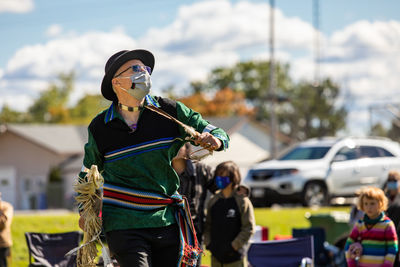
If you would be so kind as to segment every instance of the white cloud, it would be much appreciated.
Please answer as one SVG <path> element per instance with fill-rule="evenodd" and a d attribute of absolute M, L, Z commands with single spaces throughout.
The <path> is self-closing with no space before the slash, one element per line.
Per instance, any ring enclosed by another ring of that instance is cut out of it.
<path fill-rule="evenodd" d="M 54 24 L 49 27 L 48 28 L 45 34 L 47 35 L 45 36 L 51 37 L 55 37 L 61 34 L 63 29 L 62 29 L 61 25 L 58 24 Z"/>
<path fill-rule="evenodd" d="M 400 82 L 400 78 L 398 74 L 400 71 L 400 56 L 398 49 L 400 42 L 400 22 L 396 21 L 378 21 L 374 22 L 360 21 L 336 32 L 330 37 L 324 50 L 324 57 L 321 65 L 321 69 L 324 75 L 328 77 L 332 77 L 336 80 L 342 82 L 351 97 L 346 100 L 350 103 L 351 111 L 348 118 L 348 127 L 351 127 L 353 131 L 359 131 L 361 128 L 365 133 L 369 126 L 369 108 L 384 103 L 399 103 L 398 91 Z M 392 118 L 388 112 L 386 115 L 381 117 L 382 123 L 387 125 Z M 357 127 L 361 122 L 364 127 Z"/>
<path fill-rule="evenodd" d="M 24 94 L 17 95 L 11 94 L 2 94 L 2 96 L 0 99 L 0 106 L 7 105 L 13 109 L 21 112 L 26 111 L 26 107 L 30 106 L 33 102 L 33 98 L 31 96 Z"/>
<path fill-rule="evenodd" d="M 0 13 L 10 12 L 11 13 L 25 13 L 29 12 L 33 10 L 34 6 L 33 0 L 1 0 L 0 3 Z"/>
<path fill-rule="evenodd" d="M 10 94 L 17 96 L 22 95 L 28 95 L 32 98 L 38 95 L 39 91 L 46 89 L 49 82 L 54 81 L 58 74 L 63 73 L 67 73 L 74 70 L 77 76 L 76 87 L 78 92 L 74 94 L 82 96 L 86 92 L 100 92 L 100 87 L 101 79 L 104 74 L 104 65 L 109 56 L 114 53 L 127 47 L 136 47 L 136 42 L 119 29 L 108 33 L 100 32 L 91 32 L 81 35 L 75 35 L 61 36 L 46 43 L 27 46 L 19 50 L 8 62 L 7 66 L 2 70 L 3 76 L 0 85 L 0 92 L 6 91 Z M 14 108 L 15 102 L 9 104 Z M 18 108 L 21 109 L 21 104 L 18 104 Z M 85 84 L 82 88 L 78 86 Z M 91 83 L 91 87 L 86 85 Z M 25 110 L 29 107 L 25 105 Z"/>
<path fill-rule="evenodd" d="M 233 4 L 225 0 L 220 1 L 204 1 L 188 6 L 181 7 L 174 22 L 163 28 L 152 29 L 140 40 L 145 44 L 150 44 L 159 49 L 173 53 L 194 55 L 202 53 L 206 50 L 216 53 L 223 53 L 226 51 L 234 51 L 238 53 L 249 50 L 258 52 L 268 50 L 269 40 L 269 5 L 262 3 L 252 3 L 244 1 Z M 276 44 L 278 48 L 310 49 L 313 39 L 313 30 L 311 25 L 296 18 L 287 18 L 280 10 L 276 10 L 275 14 L 276 22 L 275 30 Z M 157 42 L 153 42 L 156 36 Z"/>

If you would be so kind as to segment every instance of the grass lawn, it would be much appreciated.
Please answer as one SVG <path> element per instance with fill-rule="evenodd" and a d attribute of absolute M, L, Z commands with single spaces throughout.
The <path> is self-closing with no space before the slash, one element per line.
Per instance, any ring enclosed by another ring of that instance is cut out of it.
<path fill-rule="evenodd" d="M 28 252 L 24 234 L 26 232 L 41 232 L 54 233 L 80 230 L 77 224 L 78 220 L 78 215 L 74 213 L 69 213 L 65 214 L 45 215 L 34 214 L 30 215 L 15 215 L 12 224 L 12 234 L 14 244 L 12 248 L 12 261 L 11 266 L 19 267 L 23 267 L 27 266 L 29 261 L 28 256 Z M 334 207 L 315 209 L 298 207 L 294 208 L 283 208 L 279 209 L 269 208 L 255 208 L 256 225 L 266 226 L 269 230 L 269 238 L 271 239 L 276 235 L 290 235 L 293 228 L 309 227 L 311 222 L 304 216 L 308 211 L 312 214 L 327 213 L 331 211 L 342 211 L 349 212 L 350 207 Z M 210 265 L 210 253 L 206 250 L 206 255 L 203 257 L 202 264 L 206 265 Z"/>

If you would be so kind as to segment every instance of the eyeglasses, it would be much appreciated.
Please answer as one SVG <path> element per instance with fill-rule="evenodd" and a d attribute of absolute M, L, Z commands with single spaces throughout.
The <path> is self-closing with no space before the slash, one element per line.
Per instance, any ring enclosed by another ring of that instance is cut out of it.
<path fill-rule="evenodd" d="M 129 70 L 129 69 L 133 69 L 131 70 L 136 73 L 144 71 L 147 71 L 150 75 L 152 70 L 151 68 L 147 66 L 138 65 L 134 65 L 132 66 L 131 66 L 121 72 L 115 76 L 113 77 L 118 77 L 123 73 Z"/>

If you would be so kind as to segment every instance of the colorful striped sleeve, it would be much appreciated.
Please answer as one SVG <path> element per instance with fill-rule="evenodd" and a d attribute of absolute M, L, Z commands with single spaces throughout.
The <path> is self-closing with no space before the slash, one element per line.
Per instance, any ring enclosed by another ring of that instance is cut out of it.
<path fill-rule="evenodd" d="M 354 243 L 355 243 L 359 235 L 359 230 L 358 225 L 359 227 L 359 222 L 357 222 L 353 228 L 346 242 L 345 247 L 345 254 L 347 265 L 349 267 L 355 267 L 357 266 L 357 262 L 352 258 L 351 257 L 349 250 L 349 246 Z"/>
<path fill-rule="evenodd" d="M 386 249 L 387 253 L 385 256 L 384 262 L 382 266 L 387 267 L 392 267 L 397 253 L 398 251 L 398 239 L 393 221 L 392 221 L 388 218 L 387 217 L 388 222 L 385 231 Z"/>

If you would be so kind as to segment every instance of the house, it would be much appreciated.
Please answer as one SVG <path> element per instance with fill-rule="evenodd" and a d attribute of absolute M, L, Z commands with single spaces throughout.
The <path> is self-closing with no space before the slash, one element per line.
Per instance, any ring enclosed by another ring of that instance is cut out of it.
<path fill-rule="evenodd" d="M 16 209 L 72 208 L 74 200 L 73 184 L 82 166 L 84 146 L 87 141 L 87 126 L 60 125 L 50 124 L 9 124 L 0 126 L 0 191 L 3 199 L 12 203 Z M 203 162 L 213 167 L 223 161 L 234 160 L 239 166 L 243 177 L 251 165 L 269 157 L 270 139 L 266 128 L 244 117 L 232 117 L 230 118 L 206 118 L 210 123 L 226 130 L 230 137 L 230 145 L 228 150 L 223 152 L 215 152 L 212 157 L 205 158 Z M 62 184 L 49 183 L 50 170 L 57 168 L 61 171 Z M 291 140 L 279 136 L 279 146 L 283 146 Z"/>
<path fill-rule="evenodd" d="M 36 124 L 9 124 L 5 125 L 0 125 L 0 191 L 3 199 L 13 204 L 16 209 L 35 209 L 51 207 L 48 200 L 48 178 L 50 170 L 71 158 L 82 157 L 83 152 L 83 148 L 87 138 L 87 131 L 86 127 L 63 125 Z M 72 187 L 68 183 L 64 181 L 63 188 Z M 63 194 L 57 196 L 61 198 L 68 196 Z M 57 193 L 53 190 L 49 190 L 54 194 Z"/>

